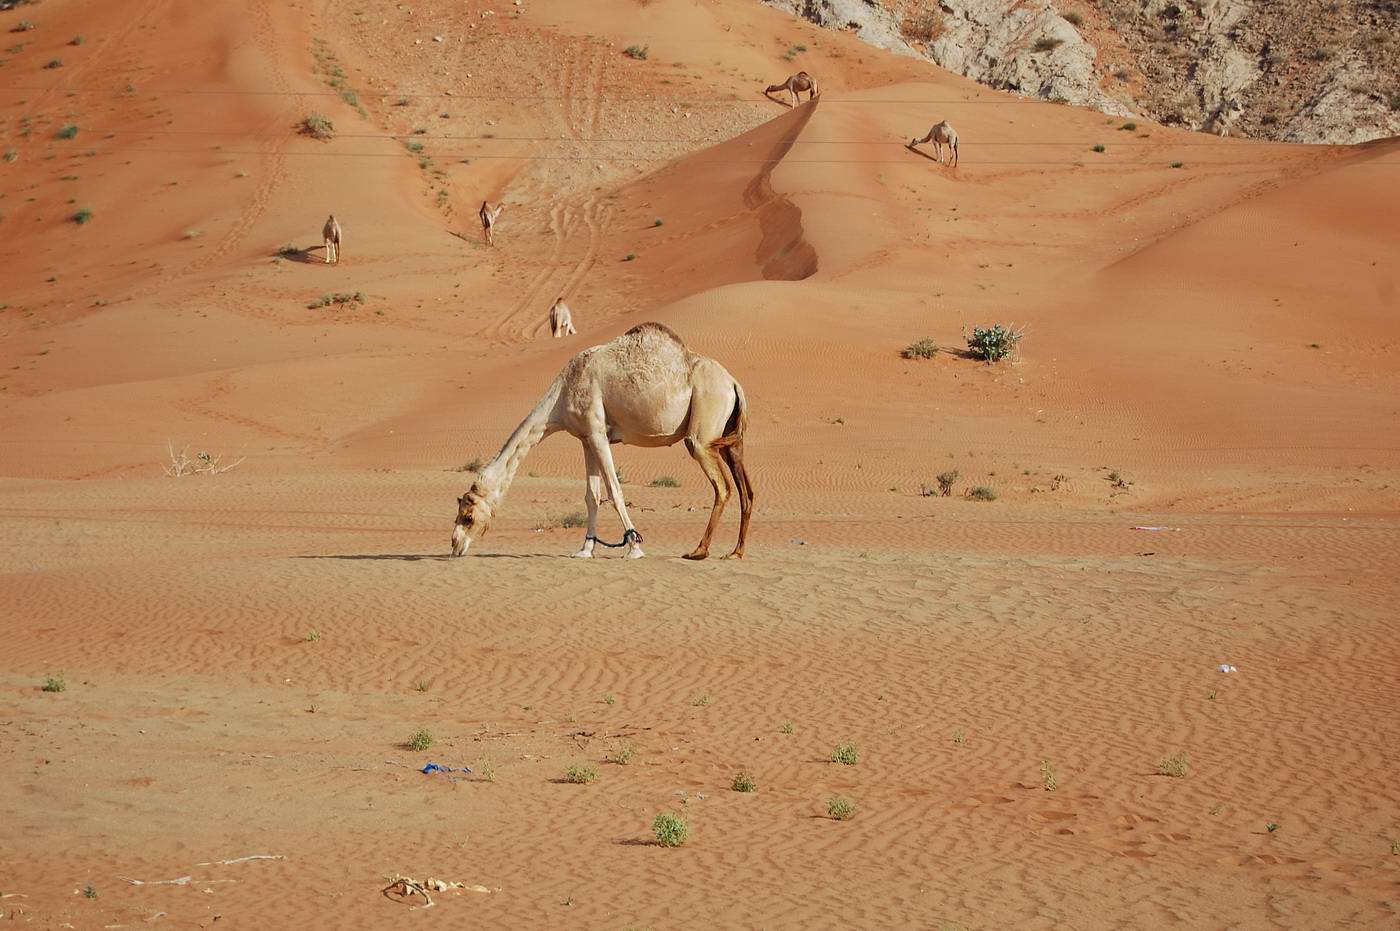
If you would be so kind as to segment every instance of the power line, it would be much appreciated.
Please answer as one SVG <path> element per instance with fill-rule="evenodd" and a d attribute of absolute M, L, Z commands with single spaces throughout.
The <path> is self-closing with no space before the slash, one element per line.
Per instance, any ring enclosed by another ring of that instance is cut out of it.
<path fill-rule="evenodd" d="M 438 140 L 555 142 L 560 143 L 653 144 L 702 141 L 674 137 L 652 138 L 576 138 L 567 136 L 429 133 L 361 133 L 336 131 L 336 139 L 373 139 L 399 141 Z M 289 132 L 232 132 L 225 130 L 115 129 L 93 128 L 79 126 L 80 130 L 96 134 L 139 136 L 224 136 L 240 138 L 286 138 Z M 822 139 L 788 138 L 766 141 L 762 145 L 907 145 L 902 138 L 887 138 L 877 139 Z M 1110 137 L 1099 136 L 1077 141 L 1029 141 L 1011 140 L 981 141 L 965 144 L 964 148 L 1059 146 L 1089 146 Z M 1241 147 L 1237 142 L 1211 141 L 1184 142 L 1114 141 L 1107 143 L 1115 148 Z M 1251 142 L 1250 147 L 1270 146 L 1303 149 L 1305 144 L 1275 141 Z M 1321 149 L 1344 149 L 1350 147 L 1338 145 L 1308 145 L 1307 154 L 1315 154 Z M 735 142 L 738 137 L 727 137 L 723 142 Z"/>

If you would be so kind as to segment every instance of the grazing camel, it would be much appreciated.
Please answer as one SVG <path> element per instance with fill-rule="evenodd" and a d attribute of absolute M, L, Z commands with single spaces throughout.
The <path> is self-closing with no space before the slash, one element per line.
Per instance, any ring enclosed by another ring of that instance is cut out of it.
<path fill-rule="evenodd" d="M 957 133 L 945 119 L 933 126 L 924 138 L 911 140 L 910 148 L 932 141 L 934 144 L 938 162 L 943 165 L 943 146 L 948 145 L 951 155 L 951 165 L 955 167 L 958 163 L 958 149 L 959 139 Z"/>
<path fill-rule="evenodd" d="M 479 212 L 483 227 L 485 240 L 488 245 L 494 245 L 494 239 L 493 230 L 498 218 L 505 208 L 503 201 L 494 207 L 484 200 Z"/>
<path fill-rule="evenodd" d="M 577 332 L 572 321 L 570 308 L 565 304 L 561 295 L 550 308 L 549 319 L 551 331 L 554 338 L 558 338 L 568 335 L 575 335 Z"/>
<path fill-rule="evenodd" d="M 562 429 L 582 441 L 586 471 L 587 535 L 576 557 L 592 558 L 597 536 L 597 517 L 604 484 L 624 528 L 623 543 L 603 545 L 628 547 L 627 558 L 642 558 L 641 537 L 630 519 L 610 449 L 611 442 L 644 447 L 668 447 L 682 440 L 714 489 L 714 502 L 702 540 L 685 558 L 698 560 L 708 557 L 711 540 L 733 490 L 721 464 L 727 467 L 740 496 L 741 519 L 737 545 L 727 558 L 743 557 L 753 502 L 752 486 L 743 459 L 743 442 L 748 420 L 748 406 L 742 387 L 718 362 L 690 351 L 670 328 L 648 321 L 607 343 L 584 350 L 568 362 L 533 411 L 519 424 L 494 459 L 482 468 L 470 489 L 458 499 L 459 510 L 451 540 L 451 554 L 461 556 L 488 527 L 528 452 L 547 436 Z"/>
<path fill-rule="evenodd" d="M 816 80 L 803 70 L 795 75 L 791 76 L 783 83 L 769 86 L 765 90 L 765 96 L 770 96 L 774 92 L 786 90 L 791 94 L 790 108 L 794 108 L 800 100 L 800 92 L 809 92 L 809 100 L 814 99 L 819 93 Z"/>
<path fill-rule="evenodd" d="M 325 249 L 325 264 L 334 262 L 338 264 L 340 256 L 340 250 L 342 239 L 342 228 L 332 213 L 323 227 L 323 237 Z"/>

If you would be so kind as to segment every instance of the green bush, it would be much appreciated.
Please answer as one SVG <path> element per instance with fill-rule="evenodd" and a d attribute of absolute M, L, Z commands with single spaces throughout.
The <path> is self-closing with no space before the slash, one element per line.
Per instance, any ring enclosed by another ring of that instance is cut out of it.
<path fill-rule="evenodd" d="M 572 784 L 590 784 L 598 780 L 598 770 L 593 765 L 572 765 L 566 771 L 564 777 L 565 781 Z"/>
<path fill-rule="evenodd" d="M 931 359 L 935 357 L 938 351 L 938 347 L 931 338 L 925 337 L 906 347 L 901 354 L 904 359 Z"/>
<path fill-rule="evenodd" d="M 851 819 L 854 815 L 856 808 L 855 804 L 847 798 L 835 796 L 828 799 L 827 806 L 828 814 L 832 819 L 842 821 Z"/>
<path fill-rule="evenodd" d="M 45 692 L 56 693 L 62 692 L 66 690 L 66 680 L 62 673 L 46 677 L 40 689 Z"/>
<path fill-rule="evenodd" d="M 974 327 L 973 334 L 969 337 L 964 329 L 963 334 L 970 352 L 976 358 L 992 364 L 1011 355 L 1025 334 L 998 323 L 989 328 Z"/>
<path fill-rule="evenodd" d="M 966 497 L 971 500 L 982 501 L 992 501 L 996 500 L 998 496 L 995 490 L 987 486 L 978 485 L 968 490 Z"/>
<path fill-rule="evenodd" d="M 81 209 L 72 215 L 72 220 L 79 225 L 84 225 L 90 221 L 93 215 L 91 210 L 87 209 Z"/>
<path fill-rule="evenodd" d="M 663 475 L 652 480 L 649 484 L 653 487 L 660 487 L 673 488 L 680 487 L 680 482 L 672 476 L 667 475 Z"/>
<path fill-rule="evenodd" d="M 832 752 L 831 761 L 845 765 L 856 765 L 858 761 L 858 748 L 854 743 L 847 742 L 843 743 L 839 743 Z"/>
<path fill-rule="evenodd" d="M 410 749 L 420 752 L 427 750 L 432 744 L 434 739 L 431 733 L 425 728 L 420 728 L 409 737 L 406 744 Z"/>
<path fill-rule="evenodd" d="M 313 112 L 305 117 L 300 124 L 300 132 L 319 140 L 326 141 L 334 138 L 335 133 L 333 124 L 329 118 L 317 112 Z"/>
<path fill-rule="evenodd" d="M 675 848 L 683 844 L 688 836 L 688 823 L 682 814 L 669 811 L 657 815 L 653 822 L 652 829 L 657 840 L 662 846 Z"/>
<path fill-rule="evenodd" d="M 751 775 L 745 771 L 741 771 L 735 775 L 732 784 L 732 789 L 737 792 L 748 793 L 756 792 L 756 784 Z"/>
<path fill-rule="evenodd" d="M 631 58 L 638 60 L 644 60 L 648 58 L 648 46 L 639 46 L 635 44 L 627 47 L 624 51 L 624 54 Z"/>
<path fill-rule="evenodd" d="M 79 131 L 77 126 L 73 124 L 66 124 L 55 133 L 57 138 L 64 139 L 71 139 L 75 138 Z"/>

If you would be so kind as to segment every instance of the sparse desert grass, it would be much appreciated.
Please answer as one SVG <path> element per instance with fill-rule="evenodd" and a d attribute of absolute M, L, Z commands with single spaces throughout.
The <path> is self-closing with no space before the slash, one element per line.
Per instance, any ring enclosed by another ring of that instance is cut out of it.
<path fill-rule="evenodd" d="M 616 703 L 616 695 L 610 692 L 603 695 L 602 702 L 610 706 Z"/>
<path fill-rule="evenodd" d="M 307 642 L 319 642 L 321 635 L 319 631 L 315 629 L 311 629 L 305 638 Z"/>
<path fill-rule="evenodd" d="M 952 740 L 955 744 L 960 745 L 964 744 L 966 740 L 966 735 L 964 729 L 959 729 L 954 731 L 952 736 Z"/>
<path fill-rule="evenodd" d="M 21 32 L 31 31 L 37 28 L 34 22 L 27 20 L 20 20 L 12 29 L 11 31 L 16 33 Z"/>
<path fill-rule="evenodd" d="M 636 45 L 635 44 L 627 47 L 624 51 L 625 55 L 636 60 L 646 60 L 648 56 L 649 47 Z"/>
<path fill-rule="evenodd" d="M 635 261 L 637 257 L 636 251 L 631 251 L 624 257 L 622 261 L 627 262 Z"/>
<path fill-rule="evenodd" d="M 629 744 L 622 744 L 607 760 L 618 765 L 629 765 L 636 755 L 636 750 Z"/>
<path fill-rule="evenodd" d="M 827 811 L 830 818 L 840 821 L 849 820 L 854 816 L 856 809 L 854 802 L 841 796 L 833 796 L 827 800 Z"/>
<path fill-rule="evenodd" d="M 90 899 L 95 899 L 99 896 L 96 890 L 90 883 L 84 887 L 83 893 L 84 897 Z"/>
<path fill-rule="evenodd" d="M 13 148 L 8 148 L 3 155 L 3 160 L 7 163 L 12 163 L 18 160 L 19 154 L 17 150 Z"/>
<path fill-rule="evenodd" d="M 1400 839 L 1391 840 L 1390 851 L 1392 855 L 1400 855 Z"/>
<path fill-rule="evenodd" d="M 831 761 L 845 765 L 857 765 L 859 756 L 857 747 L 854 743 L 848 742 L 843 742 L 836 745 L 831 755 Z"/>
<path fill-rule="evenodd" d="M 1048 759 L 1042 759 L 1040 768 L 1041 768 L 1042 785 L 1045 791 L 1049 792 L 1056 791 L 1058 784 L 1057 778 L 1051 763 Z"/>
<path fill-rule="evenodd" d="M 1271 834 L 1277 831 L 1279 827 L 1277 822 L 1270 821 L 1265 824 L 1267 832 Z"/>
<path fill-rule="evenodd" d="M 281 257 L 291 257 L 301 254 L 302 250 L 291 244 L 285 244 L 277 249 L 276 254 Z"/>
<path fill-rule="evenodd" d="M 1092 151 L 1099 153 L 1103 153 L 1106 151 L 1106 147 L 1102 144 L 1096 144 L 1092 147 Z"/>
<path fill-rule="evenodd" d="M 654 479 L 649 483 L 651 487 L 656 487 L 675 488 L 680 487 L 681 483 L 676 479 L 669 475 L 663 475 Z"/>
<path fill-rule="evenodd" d="M 60 674 L 47 676 L 41 686 L 41 690 L 45 692 L 56 693 L 62 692 L 66 690 L 66 680 L 63 674 L 59 673 Z"/>
<path fill-rule="evenodd" d="M 1170 167 L 1174 169 L 1179 169 L 1183 167 L 1183 163 L 1179 161 L 1175 161 L 1171 163 Z"/>
<path fill-rule="evenodd" d="M 969 489 L 965 496 L 970 500 L 979 501 L 992 501 L 997 500 L 998 496 L 995 490 L 988 486 L 978 485 Z"/>
<path fill-rule="evenodd" d="M 660 218 L 655 218 L 653 225 L 655 227 L 661 227 L 663 224 L 663 220 Z"/>
<path fill-rule="evenodd" d="M 938 347 L 931 338 L 925 337 L 907 346 L 901 354 L 904 359 L 933 359 L 938 352 Z"/>
<path fill-rule="evenodd" d="M 1111 486 L 1115 488 L 1126 489 L 1131 484 L 1121 472 L 1117 470 L 1113 470 L 1105 477 Z"/>
<path fill-rule="evenodd" d="M 307 305 L 309 310 L 328 306 L 355 303 L 365 303 L 368 297 L 362 292 L 338 292 L 324 295 L 317 300 Z"/>
<path fill-rule="evenodd" d="M 756 792 L 757 786 L 751 774 L 746 771 L 740 771 L 734 776 L 731 787 L 734 791 L 744 793 L 751 793 Z"/>
<path fill-rule="evenodd" d="M 969 350 L 973 357 L 991 364 L 1009 357 L 1014 353 L 1025 334 L 1024 329 L 1020 330 L 997 323 L 990 327 L 975 327 L 970 337 L 964 327 L 963 333 Z"/>
<path fill-rule="evenodd" d="M 302 119 L 299 132 L 322 141 L 326 141 L 334 138 L 335 132 L 332 121 L 327 117 L 317 112 L 312 112 Z"/>
<path fill-rule="evenodd" d="M 427 681 L 419 678 L 415 685 L 416 690 L 421 693 L 429 691 L 429 685 Z"/>
<path fill-rule="evenodd" d="M 47 70 L 51 70 L 61 68 L 64 66 L 62 60 L 55 58 L 47 62 L 43 67 Z"/>
<path fill-rule="evenodd" d="M 707 707 L 711 702 L 711 696 L 707 693 L 702 693 L 702 694 L 694 698 L 691 703 L 693 707 Z"/>
<path fill-rule="evenodd" d="M 489 762 L 485 762 L 479 765 L 478 772 L 485 781 L 493 783 L 496 781 L 496 771 L 493 764 Z"/>
<path fill-rule="evenodd" d="M 205 232 L 201 229 L 193 228 L 185 231 L 183 234 L 182 238 L 186 240 L 192 240 L 197 239 L 203 236 Z"/>
<path fill-rule="evenodd" d="M 569 767 L 565 772 L 564 781 L 571 784 L 590 784 L 598 780 L 598 769 L 590 764 L 577 764 Z"/>
<path fill-rule="evenodd" d="M 75 138 L 79 131 L 77 126 L 73 124 L 64 124 L 55 134 L 56 138 L 64 139 L 66 140 Z"/>
<path fill-rule="evenodd" d="M 1207 700 L 1212 701 L 1216 700 L 1218 692 L 1214 688 L 1208 692 L 1207 696 Z"/>
<path fill-rule="evenodd" d="M 414 154 L 418 154 L 424 152 L 424 144 L 416 140 L 409 140 L 404 143 L 405 148 L 410 152 Z"/>
<path fill-rule="evenodd" d="M 78 34 L 68 43 L 73 46 L 82 46 L 85 42 L 85 36 Z"/>
<path fill-rule="evenodd" d="M 420 728 L 408 737 L 405 745 L 410 749 L 419 752 L 425 751 L 433 744 L 434 740 L 433 735 L 425 728 Z"/>
<path fill-rule="evenodd" d="M 79 225 L 86 225 L 92 218 L 93 214 L 91 210 L 85 208 L 77 211 L 71 216 L 72 221 Z"/>
<path fill-rule="evenodd" d="M 564 515 L 559 518 L 559 527 L 567 529 L 585 527 L 587 523 L 586 515 L 580 511 L 573 511 Z"/>
<path fill-rule="evenodd" d="M 1159 762 L 1157 769 L 1158 774 L 1176 778 L 1182 778 L 1186 776 L 1189 770 L 1187 754 L 1183 751 L 1165 758 Z"/>
<path fill-rule="evenodd" d="M 780 733 L 789 735 L 794 733 L 795 728 L 793 722 L 789 720 L 784 722 L 780 727 Z"/>
<path fill-rule="evenodd" d="M 207 451 L 201 451 L 192 458 L 188 453 L 188 447 L 183 447 L 178 453 L 174 450 L 172 441 L 168 441 L 167 446 L 170 461 L 168 465 L 162 467 L 164 474 L 168 477 L 180 478 L 192 474 L 205 474 L 211 477 L 221 475 L 238 467 L 247 457 L 242 457 L 227 465 L 222 462 L 222 453 L 211 453 Z"/>
<path fill-rule="evenodd" d="M 683 844 L 688 837 L 689 827 L 686 819 L 680 812 L 668 811 L 657 815 L 652 824 L 652 829 L 655 837 L 662 846 L 675 848 Z"/>
<path fill-rule="evenodd" d="M 479 472 L 485 463 L 481 457 L 477 456 L 457 469 L 458 472 Z"/>
<path fill-rule="evenodd" d="M 1042 37 L 1033 44 L 1033 52 L 1048 52 L 1053 50 L 1064 44 L 1063 40 L 1051 37 Z"/>

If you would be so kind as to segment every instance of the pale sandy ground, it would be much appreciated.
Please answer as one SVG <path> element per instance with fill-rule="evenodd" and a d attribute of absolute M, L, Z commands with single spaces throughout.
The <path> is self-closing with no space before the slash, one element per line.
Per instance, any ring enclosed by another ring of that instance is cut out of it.
<path fill-rule="evenodd" d="M 1400 621 L 1400 394 L 1397 147 L 1302 148 L 1217 139 L 1001 95 L 740 0 L 307 3 L 49 0 L 8 14 L 0 74 L 0 194 L 0 852 L 0 916 L 18 927 L 460 927 L 1364 928 L 1393 926 L 1400 911 Z M 463 463 L 493 452 L 569 355 L 647 319 L 662 320 L 741 379 L 754 406 L 748 449 L 759 501 L 749 560 L 686 564 L 710 498 L 682 450 L 617 450 L 649 559 L 569 561 L 580 532 L 557 527 L 583 496 L 578 444 L 556 436 L 535 451 L 477 557 L 444 557 Z M 1001 320 L 1029 327 L 1019 360 L 991 368 L 961 355 L 961 327 Z M 379 893 L 394 872 L 481 884 L 422 912 Z M 167 440 L 245 460 L 222 477 L 161 478 Z M 949 170 L 901 146 L 945 115 L 963 134 L 962 166 Z M 822 100 L 789 112 L 758 91 L 801 66 L 822 77 Z M 919 495 L 949 468 L 999 493 L 994 503 Z M 653 816 L 684 807 L 693 835 L 675 851 L 650 843 Z M 484 198 L 509 202 L 495 251 L 481 247 L 474 211 Z M 320 264 L 319 226 L 333 210 L 347 229 L 343 265 Z M 579 337 L 547 340 L 546 310 L 559 293 L 574 307 Z M 332 117 L 340 134 L 325 144 L 292 133 L 312 108 Z M 898 350 L 927 335 L 952 352 L 910 362 Z M 321 294 L 364 291 L 365 305 L 308 309 Z M 338 68 L 365 108 L 363 118 L 326 85 Z M 419 775 L 427 759 L 476 769 L 467 778 Z M 1156 775 L 1161 759 L 1186 752 L 1186 778 Z M 825 817 L 833 794 L 857 803 L 853 821 Z M 595 784 L 564 784 L 564 769 L 591 762 Z M 856 767 L 828 761 L 840 741 L 859 745 Z M 436 737 L 425 754 L 402 746 L 420 726 Z M 739 769 L 754 774 L 756 794 L 729 790 Z M 200 865 L 257 853 L 286 859 Z M 315 250 L 274 262 L 284 243 Z"/>

